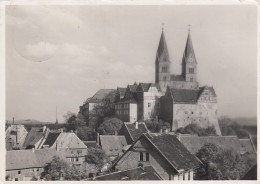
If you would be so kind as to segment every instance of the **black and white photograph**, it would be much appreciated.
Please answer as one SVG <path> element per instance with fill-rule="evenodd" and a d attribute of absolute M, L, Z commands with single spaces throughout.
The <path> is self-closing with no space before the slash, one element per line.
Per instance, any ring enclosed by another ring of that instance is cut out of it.
<path fill-rule="evenodd" d="M 157 2 L 152 4 L 132 1 L 116 3 L 81 3 L 49 4 L 32 3 L 22 4 L 8 3 L 1 7 L 4 17 L 4 59 L 4 90 L 4 117 L 2 122 L 5 133 L 5 140 L 1 156 L 5 159 L 4 181 L 73 181 L 166 180 L 182 181 L 223 180 L 252 180 L 257 184 L 257 78 L 258 26 L 257 1 L 239 1 L 233 4 L 194 4 L 188 3 L 182 4 Z"/>

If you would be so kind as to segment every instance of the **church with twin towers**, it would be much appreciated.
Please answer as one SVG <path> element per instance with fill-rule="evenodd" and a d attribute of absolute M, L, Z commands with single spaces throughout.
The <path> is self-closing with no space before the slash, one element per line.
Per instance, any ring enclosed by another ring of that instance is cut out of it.
<path fill-rule="evenodd" d="M 197 66 L 198 64 L 193 46 L 191 37 L 190 28 L 189 29 L 187 39 L 181 63 L 181 75 L 176 75 L 171 73 L 171 62 L 169 54 L 163 28 L 161 35 L 156 55 L 155 64 L 155 83 L 159 85 L 161 89 L 163 95 L 160 100 L 160 118 L 166 121 L 171 123 L 172 130 L 176 130 L 181 127 L 184 127 L 190 124 L 197 124 L 201 127 L 206 128 L 211 127 L 211 126 L 215 128 L 217 134 L 221 136 L 221 133 L 218 122 L 217 109 L 217 97 L 213 86 L 199 86 L 199 82 L 197 80 L 197 76 L 198 70 Z"/>
<path fill-rule="evenodd" d="M 172 62 L 168 50 L 163 28 L 155 58 L 155 82 L 151 83 L 145 83 L 141 82 L 127 85 L 127 87 L 117 87 L 117 89 L 101 89 L 92 97 L 88 99 L 84 105 L 80 107 L 80 113 L 83 117 L 87 117 L 87 121 L 90 122 L 90 113 L 96 104 L 101 104 L 107 94 L 115 93 L 115 116 L 125 122 L 133 123 L 156 119 L 159 119 L 169 123 L 171 126 L 171 131 L 175 131 L 188 125 L 192 124 L 196 124 L 203 128 L 215 127 L 216 134 L 221 135 L 221 134 L 218 122 L 217 109 L 217 97 L 214 88 L 211 86 L 199 86 L 199 82 L 197 81 L 198 63 L 193 46 L 190 31 L 189 31 L 181 63 L 182 67 L 180 75 L 175 75 L 171 73 L 171 66 Z"/>

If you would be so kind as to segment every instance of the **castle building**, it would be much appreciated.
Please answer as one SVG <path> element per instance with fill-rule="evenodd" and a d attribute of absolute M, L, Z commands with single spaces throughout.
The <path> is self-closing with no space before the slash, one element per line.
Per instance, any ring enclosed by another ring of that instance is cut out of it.
<path fill-rule="evenodd" d="M 204 128 L 212 126 L 215 128 L 217 134 L 221 136 L 217 115 L 217 97 L 213 87 L 206 86 L 200 87 L 197 78 L 197 61 L 193 47 L 191 38 L 190 31 L 189 31 L 185 48 L 182 61 L 182 68 L 181 75 L 175 75 L 171 74 L 170 69 L 171 64 L 163 29 L 162 32 L 156 56 L 155 69 L 155 81 L 161 88 L 164 95 L 161 99 L 161 109 L 160 118 L 170 123 L 173 131 L 177 130 L 179 128 L 184 127 L 190 124 L 194 123 Z"/>

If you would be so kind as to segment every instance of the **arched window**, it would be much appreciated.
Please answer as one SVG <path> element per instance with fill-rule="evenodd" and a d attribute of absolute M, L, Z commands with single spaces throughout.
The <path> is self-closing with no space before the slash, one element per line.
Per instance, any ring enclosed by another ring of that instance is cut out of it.
<path fill-rule="evenodd" d="M 166 76 L 165 77 L 164 75 L 163 80 L 166 81 Z"/>

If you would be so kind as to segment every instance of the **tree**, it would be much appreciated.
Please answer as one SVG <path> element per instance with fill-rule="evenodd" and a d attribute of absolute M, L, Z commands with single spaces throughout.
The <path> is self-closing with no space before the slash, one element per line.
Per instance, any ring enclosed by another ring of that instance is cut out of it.
<path fill-rule="evenodd" d="M 256 163 L 256 156 L 251 155 L 250 158 L 248 154 L 242 155 L 241 155 L 236 151 L 232 149 L 225 150 L 221 147 L 214 144 L 205 144 L 196 154 L 197 157 L 202 161 L 203 165 L 204 166 L 200 168 L 197 173 L 197 179 L 201 180 L 205 179 L 214 180 L 236 180 L 241 178 L 245 173 L 247 171 Z"/>
<path fill-rule="evenodd" d="M 44 168 L 44 172 L 42 172 L 42 176 L 45 180 L 49 181 L 54 180 L 61 180 L 61 179 L 66 173 L 66 172 L 69 168 L 69 167 L 68 163 L 60 159 L 59 157 L 55 156 L 54 156 L 51 162 L 47 164 Z"/>
<path fill-rule="evenodd" d="M 86 126 L 81 126 L 77 128 L 77 135 L 81 140 L 86 141 L 92 141 L 96 139 L 96 133 L 90 128 Z"/>
<path fill-rule="evenodd" d="M 81 180 L 85 178 L 87 178 L 86 169 L 79 166 L 71 165 L 70 165 L 66 162 L 55 156 L 51 161 L 52 162 L 47 163 L 45 167 L 44 166 L 44 171 L 41 175 L 41 177 L 48 181 L 59 180 Z"/>
<path fill-rule="evenodd" d="M 118 131 L 120 130 L 122 125 L 123 125 L 123 123 L 120 119 L 116 118 L 106 118 L 104 122 L 99 126 L 97 131 L 102 135 L 115 135 L 116 132 L 120 132 Z"/>
<path fill-rule="evenodd" d="M 92 110 L 89 114 L 89 118 L 92 122 L 96 123 L 93 128 L 97 128 L 103 121 L 104 123 L 105 118 L 114 116 L 115 112 L 114 106 L 115 98 L 115 94 L 117 94 L 113 91 L 106 95 L 102 101 L 102 102 L 96 104 Z"/>
<path fill-rule="evenodd" d="M 108 158 L 105 154 L 104 150 L 101 149 L 97 147 L 92 147 L 94 148 L 89 148 L 88 153 L 88 155 L 86 157 L 86 162 L 90 164 L 94 164 L 96 166 L 100 169 L 108 162 Z"/>
<path fill-rule="evenodd" d="M 65 121 L 66 125 L 66 127 L 67 131 L 71 131 L 71 130 L 75 132 L 78 128 L 80 126 L 84 126 L 86 123 L 80 119 L 78 118 L 76 114 L 71 112 L 67 112 L 64 116 Z"/>
<path fill-rule="evenodd" d="M 179 128 L 177 131 L 178 133 L 185 134 L 197 134 L 199 136 L 211 136 L 216 135 L 216 131 L 214 126 L 210 126 L 206 128 L 203 128 L 201 127 L 197 124 L 191 124 L 187 125 L 187 126 L 183 128 Z"/>
<path fill-rule="evenodd" d="M 159 120 L 159 121 L 156 119 L 152 119 L 150 120 L 145 120 L 145 125 L 146 123 L 147 129 L 151 132 L 160 132 L 161 129 L 164 130 L 168 129 L 168 131 L 171 127 L 169 123 L 162 120 Z"/>

